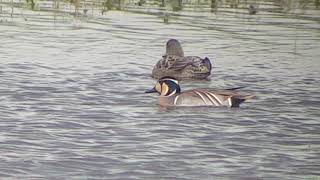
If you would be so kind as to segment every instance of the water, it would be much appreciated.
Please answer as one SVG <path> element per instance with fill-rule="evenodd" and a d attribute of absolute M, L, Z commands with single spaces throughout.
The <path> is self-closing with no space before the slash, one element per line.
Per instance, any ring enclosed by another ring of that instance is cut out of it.
<path fill-rule="evenodd" d="M 320 73 L 320 31 L 319 18 L 310 18 L 279 13 L 261 12 L 255 16 L 227 12 L 216 14 L 201 12 L 181 12 L 181 16 L 170 17 L 168 24 L 163 23 L 163 19 L 155 15 L 110 11 L 105 16 L 87 17 L 76 20 L 68 16 L 54 16 L 49 12 L 37 12 L 23 11 L 24 17 L 16 14 L 12 17 L 3 15 L 0 25 L 0 101 L 0 175 L 1 179 L 178 179 L 320 179 L 320 173 L 320 107 L 319 83 Z M 238 86 L 247 86 L 243 91 L 255 94 L 259 98 L 246 102 L 240 109 L 220 108 L 188 108 L 166 109 L 156 106 L 157 96 L 142 93 L 153 86 L 156 81 L 150 77 L 152 67 L 164 52 L 164 44 L 170 38 L 178 38 L 182 43 L 186 55 L 206 56 L 213 60 L 215 68 L 209 80 L 180 82 L 183 90 L 199 87 L 228 88 Z"/>

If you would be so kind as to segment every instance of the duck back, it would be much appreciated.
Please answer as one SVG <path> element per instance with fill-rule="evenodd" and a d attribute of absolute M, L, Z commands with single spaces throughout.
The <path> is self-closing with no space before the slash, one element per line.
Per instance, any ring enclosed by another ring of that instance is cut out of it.
<path fill-rule="evenodd" d="M 207 57 L 203 59 L 197 56 L 187 56 L 183 57 L 177 56 L 166 55 L 161 59 L 160 59 L 154 67 L 152 73 L 152 77 L 159 79 L 160 78 L 166 76 L 170 76 L 180 80 L 181 79 L 186 79 L 190 78 L 201 79 L 207 78 L 211 73 L 212 66 L 210 61 Z"/>

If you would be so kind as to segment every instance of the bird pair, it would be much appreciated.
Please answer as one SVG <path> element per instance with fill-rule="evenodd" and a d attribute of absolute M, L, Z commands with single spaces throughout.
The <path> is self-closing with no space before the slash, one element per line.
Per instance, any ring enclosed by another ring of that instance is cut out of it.
<path fill-rule="evenodd" d="M 154 88 L 146 91 L 146 93 L 157 93 L 161 96 L 158 99 L 158 104 L 162 106 L 218 106 L 239 107 L 240 104 L 246 100 L 254 97 L 253 95 L 245 94 L 237 92 L 237 90 L 243 87 L 219 90 L 211 89 L 194 89 L 181 92 L 178 80 L 194 78 L 195 79 L 202 79 L 206 78 L 211 74 L 212 66 L 210 61 L 207 57 L 203 59 L 196 56 L 184 56 L 184 52 L 179 42 L 175 39 L 170 39 L 166 45 L 166 54 L 157 63 L 154 67 L 152 73 L 152 77 L 159 79 Z"/>

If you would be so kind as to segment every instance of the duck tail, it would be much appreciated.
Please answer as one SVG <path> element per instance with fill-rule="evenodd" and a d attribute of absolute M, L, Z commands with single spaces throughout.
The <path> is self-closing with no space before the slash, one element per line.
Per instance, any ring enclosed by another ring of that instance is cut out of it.
<path fill-rule="evenodd" d="M 244 95 L 240 96 L 236 96 L 232 98 L 231 99 L 231 107 L 239 107 L 240 104 L 249 99 L 252 99 L 256 97 L 257 96 L 251 95 Z"/>
<path fill-rule="evenodd" d="M 241 97 L 246 100 L 251 99 L 253 99 L 257 97 L 254 95 L 244 95 L 246 96 Z"/>
<path fill-rule="evenodd" d="M 205 67 L 206 66 L 208 68 L 209 72 L 211 71 L 212 67 L 212 66 L 211 62 L 209 58 L 205 57 L 202 61 Z"/>
<path fill-rule="evenodd" d="M 239 98 L 233 97 L 235 98 L 231 98 L 231 107 L 239 107 L 240 104 L 246 100 L 247 99 Z"/>

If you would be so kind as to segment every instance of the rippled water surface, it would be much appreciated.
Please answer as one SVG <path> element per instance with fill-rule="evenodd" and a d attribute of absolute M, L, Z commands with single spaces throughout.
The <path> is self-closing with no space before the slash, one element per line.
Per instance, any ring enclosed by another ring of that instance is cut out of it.
<path fill-rule="evenodd" d="M 107 15 L 74 19 L 70 17 L 54 16 L 49 12 L 24 12 L 24 18 L 18 15 L 2 17 L 0 24 L 0 143 L 0 178 L 26 179 L 49 178 L 64 179 L 214 179 L 218 178 L 233 179 L 320 179 L 320 58 L 320 28 L 319 19 L 291 16 L 279 13 L 262 12 L 253 16 L 231 13 L 181 12 L 180 16 L 173 16 L 166 25 L 158 15 L 138 14 L 125 12 L 109 11 Z M 168 110 L 157 106 L 157 95 L 142 93 L 153 86 L 156 81 L 150 77 L 152 67 L 164 52 L 164 44 L 170 38 L 178 38 L 182 43 L 186 55 L 208 56 L 213 62 L 215 67 L 208 81 L 181 81 L 182 90 L 199 87 L 228 88 L 238 86 L 247 86 L 243 91 L 253 93 L 259 98 L 246 102 L 240 109 L 220 108 L 181 108 Z"/>

